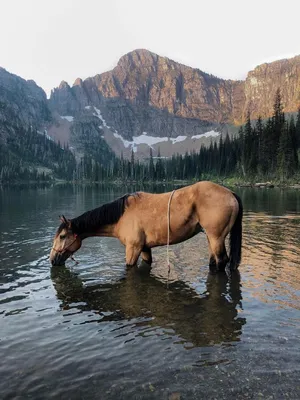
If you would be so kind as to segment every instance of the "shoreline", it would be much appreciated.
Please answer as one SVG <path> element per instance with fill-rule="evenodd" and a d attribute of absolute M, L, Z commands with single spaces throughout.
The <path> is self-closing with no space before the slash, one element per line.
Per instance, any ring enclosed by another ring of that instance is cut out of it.
<path fill-rule="evenodd" d="M 17 182 L 19 181 L 11 182 L 0 182 L 0 187 L 14 186 L 19 186 L 23 187 L 28 186 L 54 186 L 70 184 L 75 185 L 111 185 L 118 186 L 141 185 L 145 186 L 158 185 L 163 185 L 184 186 L 196 183 L 197 181 L 208 180 L 224 186 L 243 188 L 268 188 L 266 189 L 279 188 L 300 189 L 300 185 L 299 181 L 285 182 L 272 181 L 258 182 L 241 181 L 233 178 L 226 179 L 206 178 L 208 179 L 194 180 L 177 180 L 179 179 L 158 181 L 155 180 L 151 181 L 150 180 L 144 181 L 127 180 L 123 181 L 119 180 L 93 181 L 86 180 L 84 181 L 70 181 L 59 179 L 55 179 L 51 181 L 27 181 Z"/>

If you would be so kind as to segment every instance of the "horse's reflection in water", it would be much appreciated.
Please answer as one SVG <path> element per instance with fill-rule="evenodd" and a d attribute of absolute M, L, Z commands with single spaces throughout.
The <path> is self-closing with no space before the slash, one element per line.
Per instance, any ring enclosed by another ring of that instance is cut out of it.
<path fill-rule="evenodd" d="M 51 268 L 51 275 L 58 297 L 62 303 L 62 308 L 67 308 L 72 303 L 80 302 L 77 307 L 85 311 L 92 311 L 99 314 L 107 312 L 99 322 L 130 319 L 140 317 L 147 317 L 146 324 L 153 327 L 161 327 L 169 333 L 173 331 L 183 342 L 187 342 L 196 346 L 204 346 L 212 344 L 239 340 L 242 331 L 242 327 L 246 322 L 245 318 L 240 317 L 237 312 L 241 310 L 241 291 L 240 276 L 238 271 L 233 271 L 229 279 L 226 274 L 207 275 L 206 292 L 201 296 L 183 282 L 179 281 L 171 284 L 167 290 L 166 284 L 150 274 L 150 269 L 133 267 L 128 268 L 125 278 L 117 283 L 92 286 L 85 286 L 78 276 L 65 267 L 60 267 Z"/>

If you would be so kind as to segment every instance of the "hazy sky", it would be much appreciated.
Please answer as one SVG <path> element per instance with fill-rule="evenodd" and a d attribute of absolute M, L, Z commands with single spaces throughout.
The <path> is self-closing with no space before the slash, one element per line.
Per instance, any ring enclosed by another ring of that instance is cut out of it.
<path fill-rule="evenodd" d="M 9 71 L 28 79 L 34 79 L 48 94 L 52 88 L 58 86 L 61 80 L 65 80 L 72 84 L 77 77 L 86 78 L 113 68 L 122 55 L 137 48 L 146 48 L 158 54 L 224 78 L 243 79 L 248 71 L 261 63 L 300 54 L 299 14 L 300 8 L 300 0 L 179 0 L 7 0 L 0 0 L 0 65 Z"/>

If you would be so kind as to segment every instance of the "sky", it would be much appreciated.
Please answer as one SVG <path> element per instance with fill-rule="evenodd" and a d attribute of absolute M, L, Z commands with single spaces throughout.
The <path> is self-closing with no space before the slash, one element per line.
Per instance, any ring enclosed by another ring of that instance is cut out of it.
<path fill-rule="evenodd" d="M 63 80 L 72 85 L 77 77 L 84 79 L 109 70 L 115 66 L 121 56 L 135 49 L 142 48 L 225 79 L 244 79 L 248 71 L 260 64 L 300 54 L 299 27 L 300 1 L 294 0 L 167 0 L 0 0 L 0 66 L 26 79 L 32 79 L 48 93 Z"/>

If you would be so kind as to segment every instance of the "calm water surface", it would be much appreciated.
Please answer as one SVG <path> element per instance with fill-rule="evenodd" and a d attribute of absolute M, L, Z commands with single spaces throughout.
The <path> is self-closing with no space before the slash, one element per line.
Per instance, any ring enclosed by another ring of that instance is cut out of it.
<path fill-rule="evenodd" d="M 300 192 L 291 190 L 239 189 L 245 208 L 243 250 L 243 258 L 239 276 L 210 275 L 208 271 L 208 253 L 205 235 L 201 234 L 186 242 L 171 247 L 171 278 L 167 288 L 166 247 L 155 249 L 152 272 L 132 268 L 126 271 L 124 264 L 124 248 L 115 238 L 88 238 L 77 255 L 78 266 L 71 261 L 64 267 L 50 268 L 48 256 L 60 213 L 72 217 L 138 188 L 115 188 L 66 186 L 43 189 L 0 189 L 0 399 L 173 399 L 300 399 Z"/>

